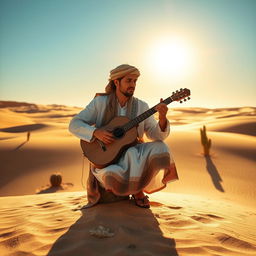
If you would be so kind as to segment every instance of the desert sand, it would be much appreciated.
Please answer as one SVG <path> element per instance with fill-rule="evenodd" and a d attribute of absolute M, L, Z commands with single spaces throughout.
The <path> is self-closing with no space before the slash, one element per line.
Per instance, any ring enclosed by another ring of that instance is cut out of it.
<path fill-rule="evenodd" d="M 75 255 L 158 255 L 231 256 L 256 255 L 256 205 L 255 201 L 256 191 L 255 183 L 256 173 L 256 108 L 248 107 L 215 109 L 195 108 L 170 108 L 168 113 L 171 124 L 171 133 L 166 142 L 170 147 L 176 163 L 180 180 L 171 183 L 162 191 L 149 195 L 151 202 L 151 209 L 142 209 L 135 206 L 132 200 L 128 200 L 109 204 L 101 204 L 89 209 L 80 209 L 86 202 L 85 186 L 88 167 L 88 161 L 83 158 L 78 139 L 69 133 L 67 129 L 70 118 L 82 108 L 54 105 L 41 105 L 12 102 L 0 102 L 0 160 L 1 164 L 0 195 L 0 255 L 16 256 L 21 255 Z M 211 157 L 203 157 L 199 130 L 204 124 L 207 128 L 207 133 L 212 142 Z M 52 191 L 48 185 L 50 174 L 61 171 L 63 179 L 63 189 Z"/>

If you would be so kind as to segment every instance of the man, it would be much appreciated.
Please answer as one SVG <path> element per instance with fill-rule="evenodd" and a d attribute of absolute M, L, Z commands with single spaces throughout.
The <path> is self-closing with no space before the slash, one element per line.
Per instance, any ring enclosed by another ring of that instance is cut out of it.
<path fill-rule="evenodd" d="M 144 134 L 153 141 L 146 143 L 140 143 L 129 148 L 116 163 L 100 169 L 91 165 L 87 183 L 88 207 L 92 206 L 99 202 L 102 188 L 118 196 L 127 196 L 132 195 L 137 206 L 145 208 L 150 208 L 148 197 L 144 193 L 152 193 L 160 190 L 166 187 L 167 182 L 178 178 L 174 162 L 167 145 L 163 143 L 163 140 L 168 137 L 170 130 L 170 125 L 166 116 L 168 109 L 166 104 L 160 102 L 156 107 L 159 117 L 158 123 L 152 115 L 140 123 L 137 128 L 138 135 L 138 139 L 142 140 Z M 89 104 L 89 105 L 71 120 L 69 127 L 70 132 L 79 138 L 88 142 L 90 142 L 96 138 L 106 145 L 114 142 L 115 139 L 112 133 L 100 128 L 117 116 L 126 116 L 132 119 L 143 113 L 149 109 L 148 104 L 143 101 L 133 97 L 136 86 L 137 80 L 140 75 L 139 70 L 135 67 L 127 64 L 123 64 L 110 71 L 110 75 L 109 82 L 105 89 L 106 94 L 96 94 L 96 96 Z"/>

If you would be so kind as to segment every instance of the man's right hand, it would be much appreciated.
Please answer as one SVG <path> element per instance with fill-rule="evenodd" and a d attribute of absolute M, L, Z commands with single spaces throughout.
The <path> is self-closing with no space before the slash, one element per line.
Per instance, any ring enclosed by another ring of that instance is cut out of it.
<path fill-rule="evenodd" d="M 100 140 L 101 141 L 106 144 L 109 144 L 113 142 L 114 140 L 113 134 L 108 131 L 101 129 L 96 129 L 93 134 L 93 136 Z"/>

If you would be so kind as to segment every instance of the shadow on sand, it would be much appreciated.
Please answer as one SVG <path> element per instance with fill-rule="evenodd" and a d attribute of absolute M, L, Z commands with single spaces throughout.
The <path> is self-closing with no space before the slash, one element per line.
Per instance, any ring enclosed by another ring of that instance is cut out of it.
<path fill-rule="evenodd" d="M 213 183 L 216 189 L 222 192 L 225 192 L 223 187 L 222 186 L 221 181 L 222 183 L 222 178 L 221 178 L 219 173 L 210 156 L 205 156 L 206 164 L 206 168 L 211 177 Z"/>
<path fill-rule="evenodd" d="M 48 185 L 43 188 L 39 189 L 36 194 L 37 194 L 54 193 L 59 191 L 63 191 L 64 192 L 68 190 L 69 188 L 74 186 L 74 184 L 69 182 L 65 183 L 63 183 L 59 186 L 52 186 Z"/>
<path fill-rule="evenodd" d="M 16 126 L 0 129 L 0 131 L 4 132 L 13 133 L 19 133 L 33 131 L 47 127 L 47 125 L 43 124 L 29 124 L 31 125 L 26 125 Z"/>
<path fill-rule="evenodd" d="M 18 150 L 28 142 L 27 140 L 25 141 L 19 145 L 15 148 L 13 149 L 14 151 Z"/>
<path fill-rule="evenodd" d="M 176 244 L 174 239 L 164 237 L 159 227 L 159 224 L 154 215 L 150 209 L 144 209 L 137 207 L 129 200 L 119 202 L 104 204 L 99 204 L 91 208 L 81 210 L 82 215 L 69 229 L 66 233 L 59 237 L 53 245 L 47 256 L 81 256 L 88 255 L 92 256 L 111 255 L 153 255 L 178 256 L 176 249 Z M 90 230 L 98 227 L 100 225 L 110 229 L 114 233 L 114 237 L 102 238 L 98 238 L 90 235 Z"/>
<path fill-rule="evenodd" d="M 36 193 L 37 194 L 52 193 L 54 193 L 58 191 L 62 191 L 65 189 L 61 186 L 57 186 L 53 187 L 48 186 L 50 187 L 43 189 Z"/>

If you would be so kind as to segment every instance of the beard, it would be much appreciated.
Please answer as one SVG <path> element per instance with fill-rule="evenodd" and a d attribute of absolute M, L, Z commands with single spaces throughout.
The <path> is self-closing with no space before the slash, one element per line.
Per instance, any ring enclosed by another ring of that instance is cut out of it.
<path fill-rule="evenodd" d="M 128 98 L 133 96 L 134 92 L 134 90 L 130 92 L 128 90 L 132 88 L 128 88 L 127 91 L 122 91 L 121 89 L 121 93 L 125 96 L 128 97 Z"/>
<path fill-rule="evenodd" d="M 123 95 L 127 97 L 128 97 L 128 98 L 133 96 L 133 91 L 132 93 L 126 92 L 122 92 Z"/>

